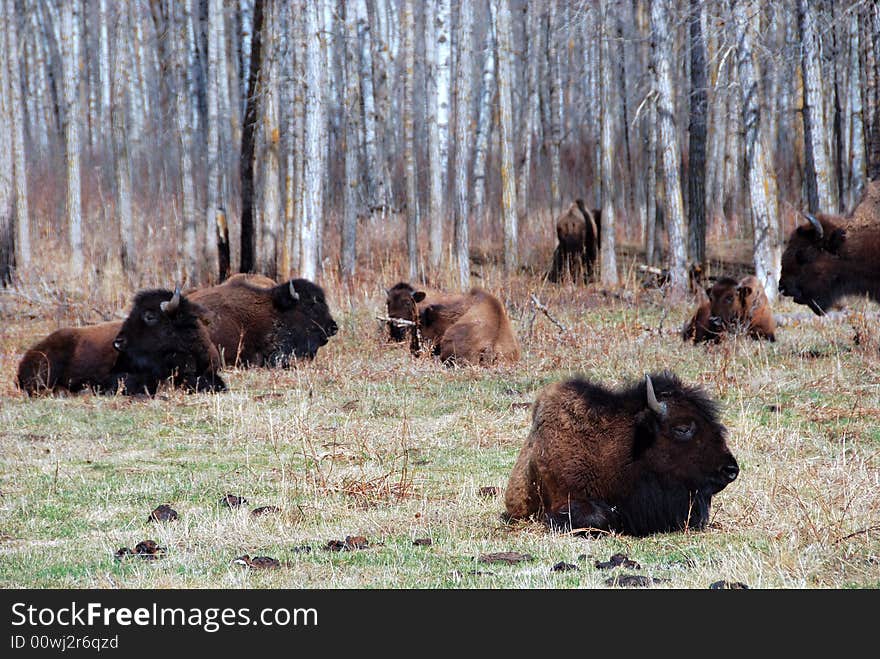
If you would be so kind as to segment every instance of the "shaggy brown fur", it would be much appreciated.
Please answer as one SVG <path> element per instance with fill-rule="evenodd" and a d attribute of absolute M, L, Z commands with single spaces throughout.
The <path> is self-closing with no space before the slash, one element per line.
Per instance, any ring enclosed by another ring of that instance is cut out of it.
<path fill-rule="evenodd" d="M 821 228 L 821 233 L 811 221 L 798 227 L 791 234 L 783 255 L 779 290 L 781 294 L 792 297 L 796 303 L 806 305 L 817 315 L 823 315 L 842 297 L 848 295 L 869 295 L 875 302 L 880 302 L 880 192 L 880 180 L 868 183 L 865 194 L 851 214 L 847 216 L 820 214 L 814 216 Z"/>
<path fill-rule="evenodd" d="M 581 199 L 577 199 L 557 220 L 556 229 L 558 240 L 548 278 L 552 282 L 559 282 L 568 277 L 574 282 L 588 282 L 592 276 L 600 245 L 601 210 L 588 211 Z"/>
<path fill-rule="evenodd" d="M 717 280 L 713 286 L 706 289 L 707 298 L 703 299 L 694 315 L 683 328 L 681 335 L 684 340 L 691 340 L 695 343 L 712 341 L 717 342 L 728 333 L 734 334 L 745 333 L 752 338 L 775 341 L 776 323 L 764 289 L 760 282 L 755 276 L 749 275 L 738 282 L 734 279 L 726 277 Z"/>
<path fill-rule="evenodd" d="M 240 366 L 289 366 L 292 358 L 310 358 L 339 330 L 328 309 L 323 290 L 311 282 L 303 279 L 295 279 L 280 285 L 261 275 L 239 274 L 216 286 L 196 290 L 189 293 L 189 298 L 208 309 L 210 321 L 209 328 L 211 338 L 221 352 L 226 364 Z M 291 282 L 296 292 L 296 299 L 290 293 Z"/>
<path fill-rule="evenodd" d="M 73 392 L 84 388 L 103 386 L 107 381 L 119 353 L 113 348 L 113 342 L 122 326 L 123 321 L 113 321 L 90 326 L 75 328 L 63 328 L 55 331 L 28 349 L 19 364 L 16 382 L 21 389 L 29 394 L 67 389 Z"/>
<path fill-rule="evenodd" d="M 650 375 L 656 398 L 652 406 L 645 379 L 617 392 L 579 378 L 547 386 L 538 396 L 534 405 L 531 431 L 513 467 L 505 495 L 506 516 L 513 519 L 539 515 L 552 527 L 613 531 L 639 535 L 706 526 L 712 497 L 736 478 L 740 469 L 725 443 L 726 428 L 719 422 L 716 404 L 699 388 L 686 387 L 671 373 Z"/>

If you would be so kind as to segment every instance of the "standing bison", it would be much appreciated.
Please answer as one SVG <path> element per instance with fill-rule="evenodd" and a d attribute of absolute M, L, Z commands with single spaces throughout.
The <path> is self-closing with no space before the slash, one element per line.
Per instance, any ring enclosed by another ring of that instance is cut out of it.
<path fill-rule="evenodd" d="M 161 381 L 167 380 L 191 390 L 225 390 L 225 385 L 217 372 L 219 358 L 208 337 L 201 309 L 190 302 L 177 291 L 151 290 L 137 294 L 128 319 L 79 328 L 64 328 L 57 330 L 27 350 L 19 365 L 16 381 L 18 386 L 29 394 L 49 391 L 93 389 L 113 393 L 121 389 L 127 394 L 155 393 Z"/>
<path fill-rule="evenodd" d="M 699 388 L 686 387 L 671 373 L 648 375 L 644 380 L 617 392 L 579 378 L 545 387 L 534 404 L 532 428 L 514 466 L 505 495 L 506 515 L 513 519 L 539 515 L 553 528 L 619 532 L 636 536 L 706 527 L 712 497 L 738 477 L 739 468 L 725 441 L 726 428 L 720 423 L 716 404 Z"/>
<path fill-rule="evenodd" d="M 222 284 L 189 292 L 188 297 L 208 310 L 210 338 L 220 351 L 226 363 L 246 367 L 250 366 L 287 367 L 296 359 L 313 359 L 320 347 L 326 345 L 330 337 L 337 333 L 338 327 L 331 315 L 322 289 L 310 281 L 303 279 L 294 279 L 279 285 L 265 277 L 257 275 L 236 275 Z"/>
<path fill-rule="evenodd" d="M 601 227 L 601 210 L 588 210 L 581 199 L 576 199 L 565 212 L 559 216 L 556 226 L 558 243 L 554 253 L 551 268 L 547 276 L 550 282 L 560 282 L 569 276 L 573 282 L 582 281 L 586 284 L 592 276 L 600 245 Z"/>
<path fill-rule="evenodd" d="M 816 315 L 823 315 L 844 295 L 869 295 L 875 302 L 880 302 L 880 202 L 880 181 L 868 185 L 868 192 L 850 216 L 820 215 L 807 215 L 807 223 L 798 227 L 792 232 L 783 255 L 779 291 L 783 295 L 792 297 L 796 303 L 808 306 Z"/>
<path fill-rule="evenodd" d="M 411 334 L 411 351 L 417 355 L 421 349 L 421 338 L 431 344 L 434 352 L 446 364 L 490 365 L 499 362 L 515 363 L 520 357 L 520 348 L 504 306 L 497 298 L 484 290 L 475 287 L 465 294 L 428 293 L 416 290 L 408 283 L 400 282 L 387 291 L 387 306 L 391 339 L 401 341 L 408 327 Z M 394 320 L 404 320 L 406 325 L 399 324 Z"/>
<path fill-rule="evenodd" d="M 729 277 L 718 279 L 713 286 L 706 289 L 707 298 L 702 301 L 694 315 L 684 327 L 681 334 L 684 340 L 691 340 L 695 343 L 714 341 L 718 342 L 727 334 L 746 334 L 752 338 L 775 341 L 776 323 L 765 291 L 759 280 L 754 276 L 750 275 L 738 281 Z"/>

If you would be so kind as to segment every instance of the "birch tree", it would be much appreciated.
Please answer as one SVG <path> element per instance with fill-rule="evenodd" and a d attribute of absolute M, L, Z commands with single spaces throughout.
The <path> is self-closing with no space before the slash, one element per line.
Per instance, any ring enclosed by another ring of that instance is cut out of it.
<path fill-rule="evenodd" d="M 360 47 L 359 63 L 360 67 L 359 75 L 363 112 L 362 116 L 364 156 L 368 207 L 371 211 L 385 207 L 386 201 L 385 179 L 382 175 L 382 168 L 377 139 L 376 126 L 377 120 L 374 93 L 372 42 L 371 27 L 367 7 L 366 0 L 351 0 L 355 7 Z"/>
<path fill-rule="evenodd" d="M 80 8 L 76 2 L 63 2 L 61 9 L 61 20 L 64 105 L 67 195 L 66 196 L 66 214 L 71 271 L 80 274 L 84 268 L 80 164 L 81 153 L 80 132 L 79 65 L 80 50 L 79 13 Z"/>
<path fill-rule="evenodd" d="M 306 2 L 304 12 L 304 26 L 306 42 L 305 57 L 305 82 L 306 87 L 303 177 L 303 197 L 300 236 L 300 277 L 314 281 L 317 277 L 320 265 L 318 258 L 318 234 L 324 218 L 323 179 L 327 154 L 326 145 L 326 120 L 323 91 L 324 77 L 324 54 L 321 34 L 322 24 L 321 20 L 323 0 Z"/>
<path fill-rule="evenodd" d="M 529 210 L 529 196 L 532 162 L 532 142 L 538 118 L 538 49 L 540 41 L 538 37 L 538 10 L 537 3 L 527 3 L 525 10 L 525 37 L 527 44 L 523 51 L 525 75 L 522 117 L 520 127 L 518 151 L 519 173 L 517 192 L 518 221 L 525 221 Z"/>
<path fill-rule="evenodd" d="M 404 0 L 402 27 L 403 32 L 404 66 L 403 131 L 403 139 L 406 200 L 406 226 L 409 279 L 414 281 L 418 275 L 418 206 L 414 141 L 414 112 L 415 52 L 414 38 L 415 33 L 413 0 Z"/>
<path fill-rule="evenodd" d="M 502 210 L 504 242 L 504 259 L 505 273 L 512 274 L 518 266 L 518 219 L 516 207 L 516 193 L 512 95 L 510 86 L 513 79 L 513 53 L 512 22 L 510 12 L 509 0 L 492 0 L 493 20 L 498 41 L 498 89 L 499 107 L 498 116 L 501 147 L 501 176 Z"/>
<path fill-rule="evenodd" d="M 443 250 L 443 233 L 445 214 L 445 201 L 443 185 L 446 163 L 441 161 L 440 152 L 440 139 L 438 126 L 437 51 L 437 44 L 435 36 L 436 3 L 430 0 L 424 3 L 425 82 L 426 86 L 425 121 L 427 133 L 428 204 L 430 253 L 429 258 L 430 270 L 435 274 L 439 272 Z"/>
<path fill-rule="evenodd" d="M 11 130 L 11 150 L 14 170 L 15 210 L 15 262 L 18 269 L 29 267 L 31 256 L 29 210 L 27 190 L 27 173 L 24 132 L 24 102 L 22 98 L 21 69 L 22 61 L 19 54 L 17 17 L 14 0 L 5 0 L 7 29 L 9 102 L 11 106 L 9 113 L 10 123 L 0 122 L 0 126 L 9 126 Z"/>
<path fill-rule="evenodd" d="M 13 176 L 13 163 L 7 158 L 0 158 L 0 285 L 4 286 L 12 282 L 15 266 L 14 189 Z M 12 122 L 12 112 L 9 88 L 7 37 L 8 30 L 7 23 L 15 17 L 5 13 L 0 20 L 0 68 L 0 147 L 3 153 L 9 153 L 11 142 L 11 134 L 8 128 Z"/>
<path fill-rule="evenodd" d="M 852 208 L 862 196 L 866 182 L 867 171 L 862 98 L 859 23 L 859 12 L 851 11 L 849 18 L 849 80 L 847 104 L 849 108 L 848 119 L 850 125 L 849 132 L 850 139 L 848 151 L 849 155 L 848 168 L 848 185 L 849 195 L 847 207 Z"/>
<path fill-rule="evenodd" d="M 358 31 L 356 9 L 350 4 L 345 7 L 345 109 L 344 118 L 345 130 L 344 134 L 345 170 L 345 185 L 340 268 L 343 279 L 350 280 L 355 272 L 357 249 L 357 225 L 360 202 L 358 193 L 360 178 L 359 156 L 360 118 L 360 97 Z"/>
<path fill-rule="evenodd" d="M 456 122 L 455 139 L 456 143 L 455 160 L 455 252 L 457 261 L 459 285 L 462 290 L 468 290 L 470 278 L 469 243 L 468 227 L 469 211 L 468 193 L 469 189 L 468 168 L 473 140 L 473 133 L 471 127 L 472 61 L 472 40 L 474 19 L 472 2 L 460 4 L 456 75 Z M 511 260 L 516 258 L 510 253 Z"/>
<path fill-rule="evenodd" d="M 673 61 L 673 47 L 675 34 L 671 24 L 670 9 L 671 0 L 656 0 L 652 5 L 652 29 L 655 43 L 654 62 L 657 90 L 658 148 L 662 166 L 665 207 L 664 213 L 669 240 L 669 253 L 670 293 L 674 298 L 685 294 L 687 285 L 685 231 L 685 220 L 680 179 L 680 152 L 675 124 L 672 65 Z M 603 239 L 606 232 L 605 206 L 603 206 Z M 602 244 L 603 253 L 606 247 Z"/>
<path fill-rule="evenodd" d="M 220 68 L 220 58 L 225 59 L 223 31 L 223 0 L 209 0 L 208 9 L 209 28 L 208 33 L 207 94 L 207 190 L 206 199 L 204 257 L 210 269 L 216 265 L 219 282 L 224 280 L 229 274 L 228 251 L 228 232 L 226 228 L 225 213 L 221 208 L 221 167 L 219 98 L 222 75 Z M 219 255 L 225 248 L 226 254 L 225 263 L 219 263 Z"/>
<path fill-rule="evenodd" d="M 781 249 L 778 238 L 777 219 L 779 215 L 775 172 L 769 160 L 766 142 L 767 138 L 762 129 L 759 98 L 760 82 L 754 36 L 758 34 L 760 17 L 758 0 L 746 0 L 735 5 L 734 14 L 737 36 L 739 81 L 742 92 L 742 102 L 745 131 L 745 157 L 751 208 L 755 272 L 765 289 L 768 298 L 772 303 L 776 299 L 781 266 Z"/>
<path fill-rule="evenodd" d="M 806 163 L 805 172 L 807 187 L 809 208 L 811 212 L 836 212 L 838 207 L 836 189 L 833 183 L 832 165 L 827 145 L 827 129 L 823 107 L 822 73 L 820 64 L 821 52 L 815 25 L 814 7 L 811 0 L 798 0 L 798 22 L 802 44 L 803 102 L 803 115 Z"/>
<path fill-rule="evenodd" d="M 494 54 L 495 44 L 494 25 L 496 20 L 490 20 L 486 30 L 486 35 L 483 53 L 483 65 L 481 89 L 479 104 L 473 166 L 473 215 L 476 219 L 480 229 L 483 225 L 486 193 L 486 169 L 489 152 L 489 139 L 492 128 L 493 100 L 495 93 L 495 59 Z M 510 61 L 508 74 L 512 75 L 513 61 Z M 514 213 L 516 213 L 516 199 L 514 199 Z M 511 160 L 515 157 L 511 153 Z M 511 166 L 516 166 L 512 161 Z"/>
<path fill-rule="evenodd" d="M 258 270 L 274 280 L 278 270 L 278 253 L 279 221 L 281 213 L 280 188 L 280 126 L 278 93 L 280 81 L 280 19 L 279 15 L 280 3 L 271 0 L 264 9 L 260 83 L 260 147 L 257 162 L 259 174 L 260 201 L 257 214 L 257 236 L 259 248 Z"/>
<path fill-rule="evenodd" d="M 127 134 L 126 103 L 130 101 L 127 77 L 131 74 L 132 63 L 129 56 L 130 52 L 123 44 L 117 44 L 114 61 L 111 89 L 112 93 L 109 109 L 111 126 L 111 140 L 113 157 L 116 211 L 118 218 L 118 223 L 120 250 L 119 257 L 123 269 L 133 281 L 138 271 L 135 242 L 132 195 L 132 183 L 129 144 Z M 133 9 L 129 6 L 120 11 L 118 24 L 126 25 L 130 23 L 130 13 Z"/>
<path fill-rule="evenodd" d="M 689 33 L 691 76 L 690 114 L 688 162 L 688 249 L 692 263 L 704 265 L 706 258 L 706 220 L 705 189 L 707 122 L 707 84 L 705 54 L 701 22 L 701 4 L 699 0 L 690 0 Z"/>
<path fill-rule="evenodd" d="M 560 187 L 561 169 L 562 114 L 563 108 L 561 70 L 557 33 L 558 27 L 559 5 L 558 0 L 550 0 L 549 5 L 547 49 L 547 70 L 549 74 L 549 83 L 550 139 L 550 155 L 551 165 L 550 188 L 551 205 L 554 215 L 560 211 L 561 201 Z"/>

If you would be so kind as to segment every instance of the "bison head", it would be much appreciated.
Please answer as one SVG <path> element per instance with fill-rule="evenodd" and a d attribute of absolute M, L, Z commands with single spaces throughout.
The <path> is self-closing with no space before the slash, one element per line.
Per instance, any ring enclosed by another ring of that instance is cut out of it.
<path fill-rule="evenodd" d="M 275 324 L 273 342 L 274 352 L 268 356 L 267 363 L 288 367 L 292 358 L 300 358 L 313 359 L 320 347 L 326 345 L 331 337 L 338 333 L 338 327 L 329 310 L 323 289 L 309 280 L 303 279 L 293 279 L 288 282 L 275 287 L 271 293 L 277 317 Z"/>
<path fill-rule="evenodd" d="M 419 322 L 417 304 L 425 299 L 426 294 L 422 291 L 417 291 L 408 283 L 401 282 L 386 291 L 387 316 L 391 319 L 398 319 L 415 323 Z M 389 320 L 388 325 L 391 340 L 398 342 L 405 338 L 407 326 Z"/>
<path fill-rule="evenodd" d="M 779 292 L 783 295 L 792 297 L 796 303 L 806 305 L 817 315 L 824 315 L 839 298 L 844 282 L 839 281 L 839 270 L 840 252 L 846 241 L 846 230 L 837 226 L 833 218 L 823 215 L 818 217 L 807 214 L 808 223 L 797 227 L 792 233 L 782 257 L 781 275 L 779 285 Z"/>
<path fill-rule="evenodd" d="M 738 291 L 738 283 L 735 279 L 724 277 L 716 281 L 714 285 L 706 289 L 710 304 L 709 330 L 716 334 L 728 328 L 733 328 L 739 322 L 742 312 L 741 296 Z"/>
<path fill-rule="evenodd" d="M 686 387 L 671 373 L 666 372 L 647 377 L 637 390 L 644 403 L 644 409 L 637 415 L 633 448 L 633 461 L 640 473 L 640 489 L 633 494 L 634 498 L 651 499 L 650 505 L 628 506 L 630 510 L 650 510 L 664 518 L 681 517 L 669 511 L 686 510 L 686 521 L 693 527 L 700 528 L 707 523 L 711 497 L 736 479 L 740 468 L 726 445 L 726 428 L 719 422 L 717 405 L 699 388 Z M 629 520 L 635 529 L 654 527 L 654 521 L 646 520 Z"/>
<path fill-rule="evenodd" d="M 113 377 L 124 376 L 127 389 L 144 389 L 154 394 L 160 381 L 172 378 L 190 388 L 201 390 L 224 390 L 225 385 L 216 373 L 219 361 L 206 331 L 203 309 L 183 296 L 178 287 L 173 293 L 169 290 L 161 289 L 142 291 L 136 295 L 132 309 L 113 341 L 113 346 L 119 353 L 113 371 Z"/>

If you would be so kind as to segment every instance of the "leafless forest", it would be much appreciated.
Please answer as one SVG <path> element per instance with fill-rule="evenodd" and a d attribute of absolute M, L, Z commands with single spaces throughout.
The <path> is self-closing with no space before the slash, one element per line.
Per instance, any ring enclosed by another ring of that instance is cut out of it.
<path fill-rule="evenodd" d="M 535 241 L 553 241 L 552 217 L 578 196 L 603 212 L 601 282 L 613 287 L 619 279 L 614 247 L 631 246 L 647 263 L 670 269 L 672 289 L 684 290 L 689 265 L 706 261 L 707 247 L 735 239 L 749 240 L 755 271 L 774 298 L 782 246 L 801 210 L 848 211 L 880 167 L 880 6 L 868 0 L 705 1 L 417 0 L 0 0 L 0 169 L 0 275 L 5 283 L 74 280 L 87 284 L 114 272 L 130 286 L 163 282 L 209 283 L 237 271 L 347 280 L 361 276 L 380 247 L 400 257 L 401 277 L 437 279 L 444 272 L 448 284 L 467 287 L 474 254 L 491 254 L 508 272 L 527 267 L 540 272 Z"/>

